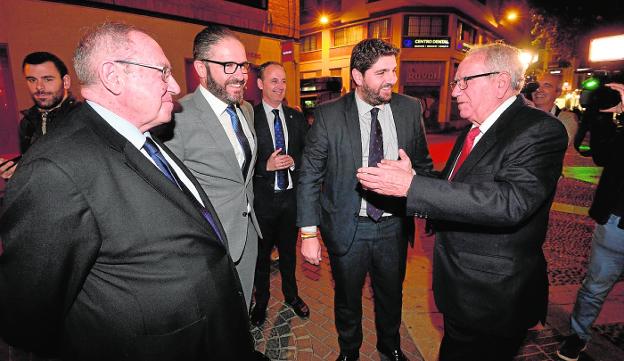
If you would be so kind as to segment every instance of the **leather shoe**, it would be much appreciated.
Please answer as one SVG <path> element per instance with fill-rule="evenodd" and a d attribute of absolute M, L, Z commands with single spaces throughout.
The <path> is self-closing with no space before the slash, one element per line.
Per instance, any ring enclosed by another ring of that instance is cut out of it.
<path fill-rule="evenodd" d="M 266 317 L 266 307 L 258 307 L 258 305 L 256 305 L 251 312 L 250 317 L 250 321 L 252 325 L 257 327 L 262 325 L 265 321 Z"/>
<path fill-rule="evenodd" d="M 388 352 L 383 352 L 385 351 L 379 350 L 379 352 L 389 361 L 409 361 L 407 358 L 400 349 L 396 349 Z"/>
<path fill-rule="evenodd" d="M 336 361 L 355 361 L 359 360 L 359 355 L 353 356 L 342 354 L 340 354 Z"/>
<path fill-rule="evenodd" d="M 292 302 L 286 301 L 286 302 L 293 310 L 298 316 L 302 318 L 306 318 L 309 317 L 310 312 L 309 308 L 305 302 L 299 297 L 298 297 Z"/>
<path fill-rule="evenodd" d="M 310 317 L 310 309 L 303 300 L 299 297 L 298 297 L 292 302 L 290 302 L 286 301 L 286 304 L 292 308 L 299 317 L 304 318 L 308 318 L 309 315 Z"/>
<path fill-rule="evenodd" d="M 255 352 L 254 350 L 254 361 L 270 361 L 270 358 L 269 358 L 260 352 L 256 350 Z"/>

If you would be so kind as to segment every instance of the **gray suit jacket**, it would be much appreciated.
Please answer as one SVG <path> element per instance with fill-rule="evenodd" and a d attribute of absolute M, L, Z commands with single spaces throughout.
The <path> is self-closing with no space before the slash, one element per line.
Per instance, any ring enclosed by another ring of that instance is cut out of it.
<path fill-rule="evenodd" d="M 194 93 L 186 96 L 180 100 L 182 111 L 174 114 L 173 137 L 165 143 L 183 162 L 197 179 L 210 199 L 226 232 L 231 257 L 236 262 L 240 259 L 248 239 L 255 242 L 257 238 L 255 234 L 248 238 L 248 231 L 260 235 L 260 231 L 253 208 L 253 170 L 257 154 L 255 146 L 252 153 L 252 161 L 246 178 L 244 179 L 234 152 L 226 134 L 215 113 L 198 88 Z M 254 138 L 256 138 L 253 121 L 254 114 L 252 106 L 246 102 L 242 102 L 241 109 Z M 252 207 L 248 213 L 248 204 Z M 248 227 L 251 220 L 253 227 Z"/>

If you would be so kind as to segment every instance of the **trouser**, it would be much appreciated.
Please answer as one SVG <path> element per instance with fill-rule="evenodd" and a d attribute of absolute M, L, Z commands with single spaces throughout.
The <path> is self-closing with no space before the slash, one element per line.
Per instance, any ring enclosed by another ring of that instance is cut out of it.
<path fill-rule="evenodd" d="M 624 268 L 624 229 L 617 227 L 620 217 L 611 215 L 606 224 L 602 225 L 597 224 L 593 234 L 591 254 L 587 273 L 581 287 L 578 292 L 573 312 L 571 316 L 571 328 L 581 339 L 588 341 L 591 336 L 591 327 L 599 314 L 605 299 L 614 285 L 622 275 Z"/>
<path fill-rule="evenodd" d="M 401 348 L 399 331 L 401 323 L 402 297 L 402 286 L 405 275 L 407 248 L 407 238 L 402 227 L 402 219 L 397 217 L 385 217 L 378 223 L 366 217 L 359 217 L 355 238 L 349 251 L 344 256 L 329 255 L 335 286 L 335 320 L 338 333 L 338 340 L 341 353 L 347 355 L 357 355 L 362 342 L 362 290 L 367 273 L 370 277 L 374 296 L 375 323 L 377 334 L 377 349 L 393 350 Z"/>
<path fill-rule="evenodd" d="M 279 267 L 282 280 L 282 291 L 287 302 L 293 302 L 298 296 L 298 292 L 295 274 L 296 266 L 296 247 L 298 230 L 296 226 L 296 194 L 295 189 L 277 192 L 263 204 L 256 203 L 256 214 L 263 238 L 259 240 L 258 258 L 255 273 L 255 297 L 256 307 L 266 308 L 270 297 L 270 257 L 273 247 L 277 246 L 279 254 Z"/>

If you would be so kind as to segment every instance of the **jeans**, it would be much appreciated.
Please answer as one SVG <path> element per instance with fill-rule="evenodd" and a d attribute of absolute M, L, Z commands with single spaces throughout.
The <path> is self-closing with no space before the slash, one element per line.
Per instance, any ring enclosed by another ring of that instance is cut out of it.
<path fill-rule="evenodd" d="M 571 318 L 571 328 L 581 339 L 588 341 L 591 336 L 591 327 L 599 314 L 605 299 L 613 286 L 621 276 L 624 269 L 624 229 L 616 227 L 621 217 L 611 215 L 607 223 L 603 225 L 597 224 L 593 234 L 591 254 L 587 273 L 581 287 L 578 292 L 576 301 Z"/>

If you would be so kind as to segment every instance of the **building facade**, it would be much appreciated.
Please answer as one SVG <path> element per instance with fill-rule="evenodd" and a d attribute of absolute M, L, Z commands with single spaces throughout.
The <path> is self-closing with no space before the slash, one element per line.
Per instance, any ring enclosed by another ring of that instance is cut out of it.
<path fill-rule="evenodd" d="M 522 1 L 510 6 L 509 2 L 482 0 L 445 1 L 441 0 L 421 0 L 416 7 L 413 1 L 401 0 L 302 0 L 301 13 L 302 20 L 301 33 L 300 64 L 299 68 L 301 80 L 328 76 L 342 77 L 343 93 L 351 90 L 349 62 L 352 48 L 359 41 L 368 38 L 379 38 L 389 41 L 401 50 L 399 57 L 397 92 L 418 97 L 423 104 L 425 122 L 429 130 L 460 126 L 466 123 L 460 120 L 457 109 L 448 86 L 467 50 L 476 45 L 502 40 L 512 45 L 521 46 L 528 44 L 529 24 L 526 6 Z M 518 19 L 507 20 L 508 11 L 517 11 Z M 324 15 L 326 24 L 319 22 Z"/>

